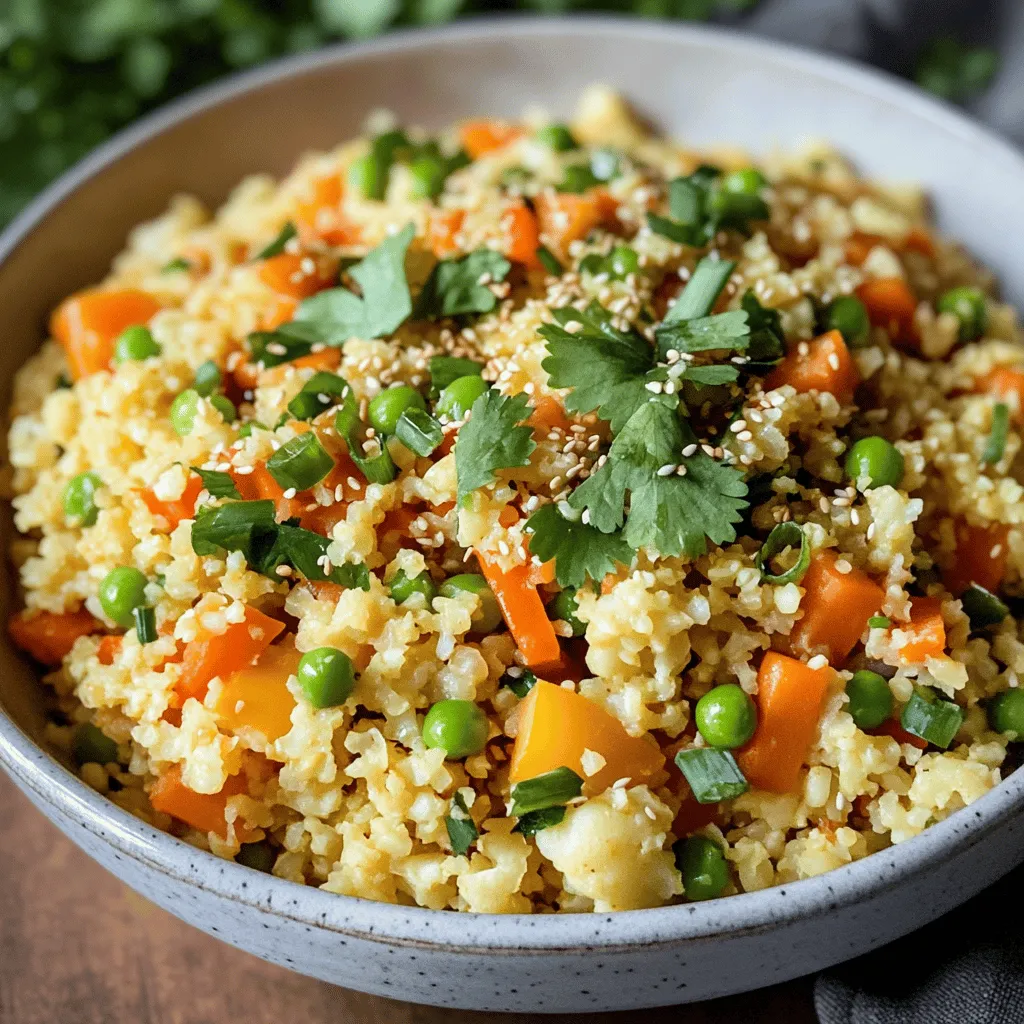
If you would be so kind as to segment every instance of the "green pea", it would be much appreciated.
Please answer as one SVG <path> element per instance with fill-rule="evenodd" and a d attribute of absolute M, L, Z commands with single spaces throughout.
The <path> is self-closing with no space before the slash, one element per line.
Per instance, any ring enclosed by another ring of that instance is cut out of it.
<path fill-rule="evenodd" d="M 161 348 L 148 328 L 142 325 L 134 325 L 126 328 L 116 340 L 114 354 L 114 361 L 118 364 L 128 361 L 141 361 L 160 354 Z"/>
<path fill-rule="evenodd" d="M 82 723 L 75 730 L 73 741 L 73 757 L 77 764 L 96 763 L 103 765 L 118 761 L 118 749 L 115 741 L 102 732 L 98 727 L 91 723 Z"/>
<path fill-rule="evenodd" d="M 555 621 L 561 620 L 568 623 L 572 628 L 573 636 L 582 636 L 586 630 L 586 625 L 577 618 L 577 607 L 576 590 L 572 588 L 566 588 L 559 592 L 548 606 L 549 618 Z"/>
<path fill-rule="evenodd" d="M 170 410 L 170 418 L 173 429 L 182 437 L 186 436 L 192 432 L 200 398 L 199 393 L 194 389 L 190 388 L 180 393 L 173 401 Z"/>
<path fill-rule="evenodd" d="M 573 164 L 565 167 L 563 181 L 558 187 L 560 191 L 575 194 L 580 194 L 599 184 L 600 180 L 594 173 L 589 165 L 581 164 Z"/>
<path fill-rule="evenodd" d="M 376 153 L 371 152 L 353 162 L 348 171 L 348 183 L 366 199 L 382 200 L 386 191 L 388 174 L 386 165 Z"/>
<path fill-rule="evenodd" d="M 397 385 L 382 391 L 369 402 L 368 413 L 370 422 L 377 431 L 387 435 L 394 434 L 401 415 L 408 409 L 415 408 L 426 411 L 426 403 L 422 395 L 415 389 L 406 385 Z"/>
<path fill-rule="evenodd" d="M 740 747 L 750 740 L 757 726 L 757 712 L 753 700 L 739 685 L 732 683 L 715 687 L 698 700 L 695 711 L 695 719 L 698 730 L 709 745 L 713 747 L 729 749 Z"/>
<path fill-rule="evenodd" d="M 449 578 L 440 586 L 440 597 L 453 598 L 464 592 L 477 594 L 480 599 L 479 607 L 473 618 L 474 631 L 482 633 L 490 633 L 497 629 L 503 620 L 496 598 L 482 575 L 471 574 L 460 574 Z"/>
<path fill-rule="evenodd" d="M 193 390 L 203 397 L 210 397 L 221 387 L 222 375 L 216 363 L 210 360 L 201 364 L 196 370 L 193 386 Z"/>
<path fill-rule="evenodd" d="M 68 520 L 74 520 L 78 526 L 85 527 L 94 525 L 97 520 L 99 509 L 95 502 L 96 491 L 102 486 L 102 479 L 94 472 L 84 472 L 72 477 L 66 485 L 63 496 L 63 506 L 65 515 Z"/>
<path fill-rule="evenodd" d="M 263 841 L 242 844 L 235 858 L 237 863 L 255 870 L 271 874 L 277 855 L 276 851 L 270 842 Z"/>
<path fill-rule="evenodd" d="M 767 183 L 762 173 L 753 167 L 735 171 L 725 175 L 720 185 L 725 191 L 736 194 L 757 196 Z"/>
<path fill-rule="evenodd" d="M 979 289 L 967 286 L 952 288 L 942 295 L 937 302 L 937 307 L 940 313 L 951 313 L 960 320 L 959 337 L 961 341 L 968 342 L 976 340 L 984 334 L 987 324 L 987 309 L 984 295 Z"/>
<path fill-rule="evenodd" d="M 413 577 L 407 576 L 404 570 L 399 569 L 389 584 L 390 593 L 394 603 L 403 604 L 417 594 L 422 594 L 425 599 L 426 606 L 429 607 L 437 593 L 437 588 L 428 572 L 424 571 Z"/>
<path fill-rule="evenodd" d="M 463 420 L 475 401 L 489 389 L 489 385 L 478 375 L 468 375 L 457 378 L 441 391 L 436 406 L 436 413 L 439 417 L 444 416 L 450 421 Z"/>
<path fill-rule="evenodd" d="M 993 731 L 1007 734 L 1012 741 L 1024 738 L 1024 689 L 1014 688 L 997 695 L 987 704 L 987 714 L 990 727 Z"/>
<path fill-rule="evenodd" d="M 134 625 L 133 613 L 135 608 L 146 606 L 145 588 L 147 583 L 146 576 L 135 567 L 121 566 L 110 571 L 99 585 L 99 600 L 105 614 L 117 624 L 127 629 Z"/>
<path fill-rule="evenodd" d="M 864 730 L 876 728 L 892 717 L 894 703 L 892 693 L 888 683 L 882 675 L 869 670 L 861 670 L 856 672 L 846 685 L 846 692 L 848 699 L 848 710 L 858 728 Z"/>
<path fill-rule="evenodd" d="M 445 751 L 447 759 L 460 759 L 480 752 L 485 746 L 489 730 L 488 720 L 482 709 L 471 700 L 447 699 L 438 702 L 431 707 L 425 716 L 422 733 L 427 748 L 439 748 Z"/>
<path fill-rule="evenodd" d="M 444 167 L 441 161 L 435 157 L 425 156 L 414 161 L 409 167 L 409 171 L 411 180 L 410 191 L 412 197 L 418 199 L 433 199 L 442 192 L 446 176 Z"/>
<path fill-rule="evenodd" d="M 730 882 L 729 866 L 721 847 L 714 841 L 704 836 L 695 835 L 673 845 L 676 865 L 681 874 L 686 898 L 692 901 L 699 901 L 719 897 Z"/>
<path fill-rule="evenodd" d="M 851 295 L 837 297 L 827 308 L 824 318 L 824 326 L 826 330 L 838 330 L 842 335 L 847 345 L 853 348 L 863 347 L 870 335 L 870 321 L 866 308 L 858 297 Z"/>
<path fill-rule="evenodd" d="M 214 394 L 209 399 L 210 403 L 221 415 L 225 423 L 233 423 L 237 418 L 237 411 L 235 406 L 226 396 L 219 394 Z"/>
<path fill-rule="evenodd" d="M 897 487 L 904 476 L 904 457 L 888 440 L 878 436 L 870 436 L 858 440 L 849 450 L 844 467 L 849 478 L 856 483 L 865 477 L 869 478 L 866 489 L 889 485 Z"/>
<path fill-rule="evenodd" d="M 347 700 L 355 687 L 355 673 L 351 660 L 344 652 L 332 647 L 322 647 L 305 653 L 300 659 L 296 674 L 301 688 L 310 704 L 319 709 L 339 706 Z"/>
<path fill-rule="evenodd" d="M 537 131 L 536 136 L 537 141 L 549 147 L 557 152 L 566 152 L 578 148 L 578 143 L 571 131 L 567 126 L 561 123 L 554 122 L 544 126 Z"/>
<path fill-rule="evenodd" d="M 638 272 L 640 268 L 639 258 L 635 250 L 628 246 L 622 245 L 616 245 L 608 256 L 608 265 L 612 274 L 619 279 L 623 279 L 630 275 Z"/>

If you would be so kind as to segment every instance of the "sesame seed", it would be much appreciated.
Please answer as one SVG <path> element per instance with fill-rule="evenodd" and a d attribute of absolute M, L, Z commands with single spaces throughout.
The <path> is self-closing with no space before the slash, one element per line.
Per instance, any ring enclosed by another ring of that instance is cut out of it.
<path fill-rule="evenodd" d="M 292 567 L 286 564 L 282 564 L 277 566 L 275 570 L 276 574 L 283 577 L 289 577 L 292 573 Z"/>
<path fill-rule="evenodd" d="M 654 394 L 661 394 L 663 389 L 662 382 L 656 381 L 650 381 L 645 386 L 646 390 Z"/>
<path fill-rule="evenodd" d="M 657 471 L 657 475 L 660 477 L 667 477 L 674 474 L 676 472 L 677 466 L 672 464 L 667 464 L 660 467 Z"/>
<path fill-rule="evenodd" d="M 813 670 L 818 670 L 827 667 L 828 663 L 828 659 L 823 655 L 819 654 L 811 658 L 807 663 L 807 667 Z"/>
<path fill-rule="evenodd" d="M 695 443 L 691 443 L 683 448 L 682 453 L 683 457 L 689 457 L 695 454 L 699 446 Z"/>

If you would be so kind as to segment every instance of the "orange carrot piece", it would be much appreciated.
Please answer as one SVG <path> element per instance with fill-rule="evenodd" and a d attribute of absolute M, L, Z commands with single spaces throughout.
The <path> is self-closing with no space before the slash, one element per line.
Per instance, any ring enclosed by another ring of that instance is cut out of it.
<path fill-rule="evenodd" d="M 291 730 L 290 717 L 296 701 L 287 687 L 288 678 L 296 673 L 301 655 L 291 643 L 281 645 L 268 647 L 252 665 L 235 671 L 224 681 L 214 709 L 219 714 L 222 727 L 235 732 L 244 728 L 251 728 L 263 734 L 269 742 L 274 742 Z"/>
<path fill-rule="evenodd" d="M 297 303 L 295 299 L 278 295 L 264 308 L 259 317 L 260 329 L 267 331 L 273 330 L 282 324 L 289 322 L 294 319 L 297 308 Z"/>
<path fill-rule="evenodd" d="M 584 792 L 589 795 L 599 794 L 621 778 L 629 778 L 634 785 L 646 782 L 664 768 L 665 759 L 657 744 L 646 737 L 631 737 L 618 720 L 598 705 L 580 694 L 545 681 L 538 681 L 521 704 L 509 776 L 513 784 L 566 766 L 585 778 Z M 605 765 L 594 775 L 586 777 L 580 763 L 585 750 L 592 750 L 605 759 Z"/>
<path fill-rule="evenodd" d="M 530 583 L 534 586 L 538 586 L 553 583 L 555 576 L 555 559 L 551 559 L 539 565 L 530 562 Z"/>
<path fill-rule="evenodd" d="M 520 126 L 503 124 L 488 120 L 465 122 L 460 129 L 460 140 L 469 157 L 473 160 L 503 148 L 524 135 L 524 131 Z"/>
<path fill-rule="evenodd" d="M 244 622 L 230 624 L 224 633 L 213 636 L 200 636 L 186 645 L 181 673 L 174 688 L 182 703 L 190 697 L 202 700 L 211 679 L 218 677 L 224 680 L 233 673 L 252 664 L 284 629 L 284 624 L 268 616 L 251 606 L 246 606 Z"/>
<path fill-rule="evenodd" d="M 834 674 L 832 668 L 810 669 L 807 664 L 771 650 L 764 657 L 758 673 L 758 692 L 756 696 L 758 711 L 758 725 L 752 740 L 739 754 L 738 762 L 744 774 L 753 787 L 777 793 L 789 793 L 797 788 L 801 769 L 817 730 L 822 702 Z"/>
<path fill-rule="evenodd" d="M 194 518 L 196 502 L 203 488 L 202 479 L 196 474 L 190 474 L 184 491 L 178 499 L 164 500 L 159 498 L 148 488 L 139 493 L 152 514 L 166 518 L 169 528 L 168 532 L 173 532 L 181 521 Z"/>
<path fill-rule="evenodd" d="M 510 261 L 522 264 L 530 270 L 540 265 L 537 255 L 537 250 L 540 244 L 538 220 L 532 211 L 523 204 L 519 203 L 508 208 L 501 219 L 501 227 L 506 237 L 505 255 Z"/>
<path fill-rule="evenodd" d="M 865 306 L 872 324 L 885 328 L 896 345 L 914 347 L 919 339 L 914 319 L 918 301 L 903 278 L 893 277 L 865 281 L 855 292 Z"/>
<path fill-rule="evenodd" d="M 456 239 L 464 221 L 465 212 L 461 210 L 438 211 L 430 220 L 428 240 L 431 250 L 438 259 L 442 259 L 450 257 L 459 251 Z"/>
<path fill-rule="evenodd" d="M 563 404 L 555 396 L 548 395 L 538 400 L 534 406 L 527 422 L 537 434 L 543 435 L 554 429 L 565 431 L 569 429 L 571 424 L 566 414 Z"/>
<path fill-rule="evenodd" d="M 1007 538 L 1010 528 L 1003 524 L 993 524 L 986 526 L 978 526 L 959 519 L 954 528 L 956 540 L 956 551 L 953 564 L 943 573 L 944 585 L 957 597 L 973 583 L 994 593 L 998 592 L 1004 578 L 1008 555 Z"/>
<path fill-rule="evenodd" d="M 226 841 L 228 828 L 225 816 L 228 798 L 249 792 L 245 773 L 229 776 L 220 792 L 215 794 L 199 794 L 183 785 L 181 765 L 175 764 L 156 780 L 149 794 L 150 802 L 154 809 L 178 819 L 201 832 L 214 833 Z M 249 829 L 239 822 L 235 827 L 236 838 L 244 842 L 253 835 Z"/>
<path fill-rule="evenodd" d="M 770 390 L 789 384 L 799 393 L 815 391 L 830 392 L 843 402 L 849 402 L 859 382 L 859 373 L 842 336 L 838 330 L 833 330 L 791 350 L 765 380 L 764 385 L 765 390 Z"/>
<path fill-rule="evenodd" d="M 989 394 L 1006 402 L 1016 423 L 1024 422 L 1024 370 L 1007 366 L 998 366 L 975 382 L 975 392 Z"/>
<path fill-rule="evenodd" d="M 535 207 L 540 233 L 551 242 L 563 257 L 567 255 L 569 245 L 574 241 L 585 238 L 593 229 L 609 220 L 614 207 L 609 204 L 607 191 L 599 189 L 593 189 L 581 194 L 547 191 L 539 193 L 535 198 Z"/>
<path fill-rule="evenodd" d="M 50 326 L 52 334 L 65 350 L 73 377 L 77 380 L 96 372 L 109 368 L 117 338 L 127 327 L 147 323 L 161 308 L 157 300 L 145 292 L 133 289 L 115 291 L 87 290 L 72 295 L 59 306 L 53 315 Z"/>
<path fill-rule="evenodd" d="M 315 598 L 335 601 L 339 600 L 345 591 L 345 588 L 338 584 L 327 581 L 321 581 L 303 580 L 302 585 L 312 593 Z"/>
<path fill-rule="evenodd" d="M 101 664 L 108 666 L 112 664 L 120 650 L 123 642 L 122 636 L 118 634 L 106 634 L 100 640 L 97 649 L 97 658 Z"/>
<path fill-rule="evenodd" d="M 34 613 L 24 610 L 10 617 L 8 624 L 9 635 L 16 646 L 44 665 L 57 666 L 61 664 L 79 637 L 95 633 L 103 629 L 102 624 L 85 610 L 75 612 L 55 613 L 44 611 Z"/>
<path fill-rule="evenodd" d="M 327 347 L 292 360 L 288 365 L 294 368 L 308 368 L 317 371 L 332 371 L 337 369 L 341 362 L 341 352 L 339 348 L 333 347 Z"/>
<path fill-rule="evenodd" d="M 852 568 L 844 574 L 836 568 L 837 556 L 833 551 L 824 550 L 815 555 L 801 584 L 806 592 L 801 603 L 803 615 L 796 624 L 789 638 L 792 651 L 808 656 L 824 653 L 833 665 L 841 666 L 865 631 L 868 619 L 880 611 L 884 598 L 884 590 L 860 569 Z"/>
<path fill-rule="evenodd" d="M 909 733 L 903 729 L 898 719 L 894 718 L 888 720 L 881 725 L 869 731 L 869 735 L 885 735 L 894 739 L 900 744 L 908 743 L 921 750 L 927 749 L 928 741 Z"/>
<path fill-rule="evenodd" d="M 916 597 L 911 600 L 910 622 L 894 627 L 909 635 L 909 639 L 899 652 L 899 658 L 902 664 L 920 664 L 930 657 L 941 657 L 945 654 L 946 634 L 941 608 L 941 599 L 925 597 Z"/>
<path fill-rule="evenodd" d="M 482 571 L 497 601 L 507 625 L 528 667 L 538 667 L 558 661 L 560 653 L 558 639 L 535 584 L 530 583 L 530 565 L 522 565 L 506 571 L 478 555 Z"/>
<path fill-rule="evenodd" d="M 873 248 L 881 244 L 887 244 L 881 236 L 860 232 L 854 232 L 845 242 L 845 258 L 847 263 L 860 267 L 865 261 Z"/>
<path fill-rule="evenodd" d="M 925 228 L 915 225 L 909 231 L 903 245 L 904 251 L 913 251 L 930 258 L 935 256 L 935 245 L 933 237 Z"/>
<path fill-rule="evenodd" d="M 361 235 L 359 226 L 346 222 L 340 206 L 344 196 L 344 186 L 338 173 L 317 177 L 312 183 L 308 195 L 297 203 L 294 220 L 302 238 L 319 239 L 331 245 L 351 245 L 359 242 Z"/>
<path fill-rule="evenodd" d="M 262 282 L 279 294 L 295 299 L 305 299 L 319 292 L 331 283 L 331 278 L 320 273 L 313 257 L 300 253 L 282 252 L 263 261 L 259 267 L 258 276 Z M 312 272 L 308 271 L 309 263 L 313 264 Z"/>

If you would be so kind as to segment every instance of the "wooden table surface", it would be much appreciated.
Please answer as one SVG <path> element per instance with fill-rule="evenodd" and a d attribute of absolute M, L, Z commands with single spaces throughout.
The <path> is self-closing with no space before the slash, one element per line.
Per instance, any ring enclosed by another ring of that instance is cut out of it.
<path fill-rule="evenodd" d="M 285 971 L 206 936 L 143 899 L 98 866 L 46 821 L 0 772 L 0 1021 L 4 1024 L 270 1024 L 340 1022 L 347 1024 L 476 1024 L 496 1020 L 518 1024 L 579 1021 L 581 1016 L 549 1017 L 434 1010 L 347 991 Z M 726 1024 L 811 1024 L 814 1020 L 810 981 L 805 979 L 755 993 L 677 1009 L 614 1014 L 601 1019 L 609 1024 Z"/>

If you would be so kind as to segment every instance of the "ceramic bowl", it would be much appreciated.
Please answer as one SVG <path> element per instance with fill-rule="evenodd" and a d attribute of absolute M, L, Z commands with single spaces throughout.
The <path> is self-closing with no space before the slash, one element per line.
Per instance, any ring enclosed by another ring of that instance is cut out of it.
<path fill-rule="evenodd" d="M 870 175 L 923 182 L 933 195 L 940 224 L 999 272 L 1009 298 L 1024 300 L 1024 263 L 1017 252 L 1024 233 L 1024 158 L 958 114 L 896 82 L 837 61 L 716 31 L 638 22 L 574 19 L 485 21 L 314 53 L 230 80 L 166 108 L 120 135 L 46 191 L 0 239 L 0 378 L 5 382 L 41 340 L 48 311 L 67 293 L 101 277 L 131 226 L 160 212 L 174 193 L 187 190 L 216 205 L 242 176 L 256 171 L 285 172 L 301 152 L 351 137 L 372 108 L 392 107 L 404 121 L 436 127 L 473 114 L 517 115 L 531 103 L 566 113 L 585 84 L 603 80 L 621 89 L 662 129 L 696 143 L 728 141 L 759 151 L 813 137 L 829 137 Z M 954 907 L 1024 859 L 1020 820 L 1024 774 L 1015 773 L 985 797 L 909 842 L 823 876 L 724 900 L 612 915 L 512 916 L 462 915 L 386 905 L 305 888 L 217 859 L 139 822 L 87 788 L 36 743 L 42 724 L 35 674 L 3 643 L 0 653 L 0 761 L 33 802 L 73 840 L 127 883 L 186 921 L 259 957 L 346 987 L 423 1003 L 490 1010 L 579 1011 L 665 1005 L 734 993 L 809 973 L 887 942 Z M 0 614 L 6 615 L 15 588 L 7 576 L 0 583 Z"/>

